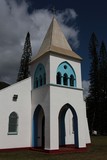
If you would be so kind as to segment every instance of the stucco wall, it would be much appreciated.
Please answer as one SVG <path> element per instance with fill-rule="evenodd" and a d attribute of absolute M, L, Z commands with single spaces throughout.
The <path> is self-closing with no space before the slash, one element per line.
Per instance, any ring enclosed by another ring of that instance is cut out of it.
<path fill-rule="evenodd" d="M 7 148 L 18 148 L 27 147 L 31 147 L 31 78 L 28 78 L 13 85 L 0 91 L 0 149 Z M 18 134 L 16 135 L 8 135 L 8 130 L 9 116 L 12 112 L 16 112 L 18 116 Z M 18 97 L 17 101 L 13 101 L 13 97 L 14 95 L 18 95 Z"/>
<path fill-rule="evenodd" d="M 70 104 L 74 109 L 77 115 L 78 119 L 78 147 L 86 147 L 86 143 L 90 143 L 90 139 L 88 129 L 86 114 L 86 108 L 85 103 L 83 99 L 83 93 L 81 75 L 81 64 L 79 61 L 75 61 L 66 57 L 55 55 L 57 54 L 50 53 L 50 56 L 46 55 L 39 60 L 38 59 L 36 64 L 32 64 L 31 67 L 32 78 L 32 82 L 33 84 L 34 76 L 34 72 L 38 64 L 41 63 L 44 65 L 46 72 L 46 85 L 40 87 L 35 89 L 32 88 L 32 118 L 33 120 L 33 115 L 36 108 L 39 104 L 43 108 L 45 116 L 45 149 L 47 150 L 51 150 L 58 149 L 59 147 L 59 114 L 62 107 L 66 104 Z M 60 63 L 67 61 L 73 68 L 76 74 L 77 87 L 76 88 L 58 85 L 57 86 L 56 81 L 57 67 L 58 67 Z M 69 122 L 69 118 L 72 119 L 72 112 L 70 111 L 66 114 L 68 114 L 65 119 L 66 132 L 65 143 L 66 144 L 74 144 L 74 134 L 72 131 L 72 121 L 70 128 L 68 128 Z M 68 133 L 71 131 L 73 133 Z"/>
<path fill-rule="evenodd" d="M 37 59 L 35 63 L 32 63 L 30 66 L 31 74 L 32 80 L 31 78 L 32 82 L 32 90 L 34 87 L 34 77 L 37 66 L 41 63 L 42 63 L 45 68 L 46 74 L 46 84 L 50 83 L 49 82 L 50 76 L 50 66 L 49 55 L 44 56 L 46 57 L 41 57 L 41 59 Z"/>
<path fill-rule="evenodd" d="M 77 88 L 82 88 L 81 77 L 81 63 L 78 61 L 74 61 L 73 59 L 66 57 L 61 56 L 63 57 L 58 56 L 60 57 L 58 57 L 54 55 L 55 56 L 51 55 L 50 58 L 50 83 L 55 84 L 56 84 L 56 74 L 57 68 L 61 63 L 66 61 L 67 62 L 72 66 L 75 72 L 76 76 L 76 80 Z"/>
<path fill-rule="evenodd" d="M 48 53 L 46 56 L 41 57 L 41 59 L 37 59 L 36 62 L 31 64 L 31 70 L 32 84 L 32 88 L 33 90 L 34 81 L 33 83 L 34 79 L 34 74 L 37 67 L 39 63 L 42 63 L 44 65 L 46 72 L 46 84 L 56 84 L 56 80 L 57 68 L 58 67 L 60 63 L 64 62 L 68 62 L 73 68 L 76 74 L 76 80 L 77 88 L 82 88 L 81 73 L 81 65 L 80 61 L 75 60 L 71 58 L 63 56 L 59 56 L 56 54 L 52 54 L 54 53 L 50 52 L 50 56 Z"/>
<path fill-rule="evenodd" d="M 59 114 L 62 107 L 66 104 L 70 104 L 74 109 L 78 117 L 78 135 L 79 141 L 78 141 L 80 149 L 82 147 L 86 147 L 86 143 L 90 143 L 90 139 L 88 129 L 86 115 L 86 109 L 85 104 L 83 98 L 83 90 L 70 88 L 66 87 L 62 87 L 55 85 L 45 85 L 47 86 L 43 86 L 32 91 L 32 102 L 33 106 L 32 111 L 32 119 L 34 111 L 38 105 L 41 105 L 42 109 L 43 108 L 45 116 L 45 149 L 50 150 L 58 149 L 59 147 Z M 74 144 L 74 134 L 72 131 L 72 120 L 70 124 L 69 125 L 69 120 L 73 119 L 72 118 L 72 112 L 70 111 L 66 114 L 68 114 L 65 119 L 66 132 L 65 143 L 66 144 Z M 69 127 L 67 126 L 70 125 Z"/>
<path fill-rule="evenodd" d="M 33 119 L 34 113 L 35 111 L 39 104 L 42 108 L 45 116 L 45 146 L 46 148 L 50 148 L 50 93 L 49 86 L 47 85 L 45 85 L 36 89 L 32 90 L 32 121 L 33 123 Z M 32 135 L 32 140 L 33 142 L 33 138 L 34 138 Z M 33 127 L 32 130 L 33 132 Z M 41 127 L 40 125 L 39 127 Z"/>
<path fill-rule="evenodd" d="M 79 143 L 79 147 L 86 147 L 86 144 L 87 142 L 90 143 L 90 139 L 88 133 L 87 125 L 86 120 L 87 122 L 86 115 L 86 109 L 85 104 L 83 100 L 83 92 L 82 90 L 70 89 L 69 89 L 65 87 L 51 86 L 50 89 L 50 95 L 51 93 L 50 100 L 50 112 L 51 122 L 55 124 L 50 124 L 50 125 L 55 127 L 51 128 L 51 133 L 53 138 L 52 139 L 52 143 L 50 144 L 54 145 L 57 140 L 56 136 L 58 135 L 58 132 L 53 134 L 54 131 L 58 130 L 58 118 L 57 118 L 59 114 L 60 110 L 64 105 L 68 103 L 69 104 L 74 108 L 77 114 L 78 118 L 78 131 Z M 69 141 L 71 141 L 70 138 Z"/>

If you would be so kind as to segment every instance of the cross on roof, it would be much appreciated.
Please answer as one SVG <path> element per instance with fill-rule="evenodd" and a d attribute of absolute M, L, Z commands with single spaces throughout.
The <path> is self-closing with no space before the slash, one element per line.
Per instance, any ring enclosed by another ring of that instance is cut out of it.
<path fill-rule="evenodd" d="M 52 9 L 53 17 L 56 13 L 56 10 L 54 5 Z"/>

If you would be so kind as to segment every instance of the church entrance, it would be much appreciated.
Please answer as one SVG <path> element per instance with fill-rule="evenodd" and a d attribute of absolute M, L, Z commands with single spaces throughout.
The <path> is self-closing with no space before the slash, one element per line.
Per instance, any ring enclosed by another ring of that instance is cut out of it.
<path fill-rule="evenodd" d="M 59 115 L 59 146 L 69 145 L 73 145 L 72 144 L 76 146 L 74 147 L 78 147 L 78 120 L 76 112 L 73 107 L 69 104 L 65 104 L 61 109 Z"/>
<path fill-rule="evenodd" d="M 44 112 L 41 106 L 39 104 L 35 110 L 33 118 L 33 147 L 40 147 L 44 148 L 45 142 L 45 119 Z"/>

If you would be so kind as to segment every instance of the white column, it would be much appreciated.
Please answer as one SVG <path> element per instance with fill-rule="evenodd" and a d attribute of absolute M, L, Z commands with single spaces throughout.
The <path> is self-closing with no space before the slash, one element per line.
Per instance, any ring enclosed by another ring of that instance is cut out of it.
<path fill-rule="evenodd" d="M 47 115 L 45 119 L 45 150 L 55 150 L 59 149 L 59 135 L 58 122 L 58 118 L 56 114 L 55 115 L 53 108 L 50 112 L 50 114 L 47 114 Z M 50 109 L 52 107 L 51 105 Z"/>
<path fill-rule="evenodd" d="M 49 114 L 45 116 L 45 148 L 43 149 L 47 150 L 50 150 L 50 115 Z"/>
<path fill-rule="evenodd" d="M 51 114 L 50 125 L 50 150 L 55 150 L 59 149 L 59 130 L 58 125 L 59 127 L 58 122 L 58 118 L 56 114 Z"/>

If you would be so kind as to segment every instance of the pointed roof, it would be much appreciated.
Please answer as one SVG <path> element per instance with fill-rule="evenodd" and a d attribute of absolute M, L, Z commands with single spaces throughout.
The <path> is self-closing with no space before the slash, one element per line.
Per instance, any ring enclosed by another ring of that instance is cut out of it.
<path fill-rule="evenodd" d="M 33 59 L 31 62 L 31 63 L 46 53 L 50 51 L 54 52 L 58 54 L 68 56 L 76 59 L 81 60 L 82 58 L 74 52 L 72 50 L 65 37 L 56 19 L 55 18 L 54 16 L 52 20 L 52 21 L 45 37 L 39 50 L 37 54 Z"/>

